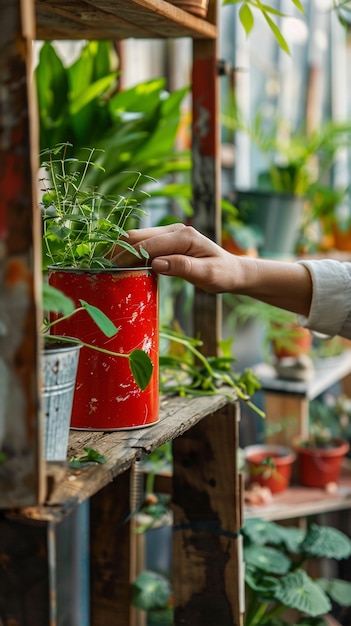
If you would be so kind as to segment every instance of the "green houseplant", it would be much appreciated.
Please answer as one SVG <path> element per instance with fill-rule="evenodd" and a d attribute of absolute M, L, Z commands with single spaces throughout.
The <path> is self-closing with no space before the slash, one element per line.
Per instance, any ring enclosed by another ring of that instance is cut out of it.
<path fill-rule="evenodd" d="M 290 483 L 292 470 L 292 466 L 296 458 L 296 453 L 290 448 L 283 446 L 271 444 L 257 444 L 255 445 L 247 446 L 244 450 L 248 480 L 250 484 L 258 484 L 263 487 L 267 487 L 273 493 L 279 493 L 287 489 Z"/>
<path fill-rule="evenodd" d="M 327 623 L 322 617 L 330 613 L 332 607 L 331 600 L 344 607 L 350 605 L 351 591 L 350 583 L 342 580 L 319 577 L 314 579 L 306 572 L 305 563 L 310 558 L 327 558 L 339 560 L 347 558 L 351 555 L 351 540 L 337 529 L 312 523 L 307 530 L 285 526 L 257 518 L 247 519 L 243 528 L 246 594 L 246 610 L 244 622 L 245 626 L 287 626 L 292 623 L 285 615 L 289 608 L 295 611 L 294 624 L 303 624 L 307 626 L 322 626 Z"/>
<path fill-rule="evenodd" d="M 182 103 L 189 89 L 185 87 L 171 92 L 167 91 L 164 77 L 141 82 L 125 90 L 119 89 L 118 57 L 112 41 L 90 41 L 85 44 L 76 59 L 66 64 L 52 43 L 46 41 L 40 49 L 39 60 L 35 73 L 39 111 L 41 160 L 46 160 L 45 148 L 69 141 L 67 156 L 86 160 L 85 147 L 93 145 L 96 149 L 94 159 L 100 167 L 90 168 L 86 179 L 87 185 L 97 188 L 106 195 L 123 196 L 135 180 L 134 172 L 140 171 L 158 181 L 149 187 L 148 192 L 151 196 L 175 199 L 185 213 L 191 212 L 190 199 L 191 193 L 189 181 L 185 179 L 191 168 L 189 150 L 181 151 L 176 148 L 176 140 L 182 119 Z"/>
<path fill-rule="evenodd" d="M 43 192 L 41 200 L 43 223 L 43 266 L 48 269 L 48 282 L 71 298 L 78 308 L 81 299 L 98 308 L 113 321 L 119 332 L 108 340 L 82 310 L 75 315 L 56 319 L 52 332 L 78 338 L 84 343 L 92 345 L 94 350 L 85 345 L 81 352 L 72 415 L 71 427 L 111 430 L 152 425 L 158 418 L 158 339 L 157 316 L 157 283 L 155 277 L 147 266 L 134 270 L 117 270 L 108 259 L 117 244 L 132 249 L 128 244 L 125 228 L 128 221 L 139 219 L 141 214 L 139 198 L 144 192 L 136 189 L 136 185 L 128 191 L 126 196 L 105 196 L 86 184 L 88 169 L 98 167 L 93 160 L 94 149 L 89 149 L 86 160 L 66 156 L 66 149 L 71 145 L 64 143 L 46 151 L 47 160 L 42 163 L 47 175 L 41 180 Z M 137 354 L 137 368 L 146 368 L 150 373 L 150 360 L 152 365 L 151 378 L 144 390 L 137 384 L 130 367 L 135 359 L 116 359 L 116 354 Z M 147 262 L 147 255 L 141 249 L 137 254 Z M 134 179 L 139 182 L 141 175 L 137 172 Z M 125 302 L 118 300 L 122 292 Z"/>
<path fill-rule="evenodd" d="M 278 360 L 282 358 L 289 357 L 297 358 L 303 354 L 309 354 L 311 349 L 312 341 L 312 337 L 310 331 L 299 326 L 296 322 L 296 315 L 290 312 L 253 299 L 245 296 L 234 296 L 229 294 L 225 296 L 225 301 L 230 307 L 230 312 L 228 318 L 231 324 L 235 326 L 239 323 L 246 323 L 250 322 L 261 323 L 263 330 L 263 336 L 262 347 L 263 355 L 266 361 L 273 364 Z"/>
<path fill-rule="evenodd" d="M 242 220 L 258 225 L 263 232 L 265 240 L 259 252 L 268 256 L 293 253 L 301 231 L 310 226 L 311 220 L 316 218 L 321 209 L 316 206 L 315 213 L 313 208 L 320 188 L 323 198 L 327 187 L 333 191 L 333 198 L 339 198 L 341 193 L 333 190 L 329 180 L 332 165 L 337 151 L 340 147 L 348 145 L 350 138 L 351 126 L 348 121 L 342 122 L 327 121 L 309 134 L 303 129 L 293 129 L 287 121 L 275 115 L 268 119 L 260 109 L 253 117 L 252 121 L 247 121 L 234 100 L 229 107 L 229 113 L 223 116 L 223 124 L 235 131 L 240 131 L 246 134 L 252 144 L 266 160 L 266 168 L 258 173 L 256 183 L 252 189 L 234 190 L 232 200 L 238 206 Z M 309 210 L 304 210 L 307 201 Z M 331 207 L 334 212 L 335 203 Z"/>
<path fill-rule="evenodd" d="M 325 488 L 329 485 L 333 486 L 338 483 L 341 472 L 343 459 L 348 452 L 350 447 L 349 442 L 338 433 L 333 433 L 330 428 L 326 427 L 324 420 L 327 410 L 322 402 L 315 402 L 312 407 L 313 416 L 310 420 L 310 430 L 309 437 L 305 439 L 297 438 L 293 441 L 293 446 L 297 454 L 299 481 L 302 485 L 309 487 L 321 488 Z"/>

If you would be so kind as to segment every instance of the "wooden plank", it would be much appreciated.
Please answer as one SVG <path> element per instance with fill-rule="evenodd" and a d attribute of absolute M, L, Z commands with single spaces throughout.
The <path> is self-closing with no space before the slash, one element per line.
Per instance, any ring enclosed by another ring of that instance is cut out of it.
<path fill-rule="evenodd" d="M 0 161 L 2 165 L 0 175 L 0 453 L 0 507 L 24 506 L 36 503 L 42 496 L 38 467 L 41 452 L 38 425 L 39 383 L 37 374 L 38 350 L 36 302 L 40 280 L 39 257 L 34 253 L 34 249 L 40 250 L 40 213 L 33 210 L 37 203 L 32 181 L 38 151 L 35 140 L 35 132 L 31 132 L 29 120 L 35 117 L 34 100 L 30 81 L 33 26 L 32 4 L 22 0 L 5 0 L 2 5 L 0 28 L 0 96 L 1 101 L 0 126 Z M 33 137 L 33 150 L 30 150 L 28 137 Z"/>
<path fill-rule="evenodd" d="M 108 14 L 104 11 L 99 9 L 94 6 L 82 1 L 46 2 L 38 0 L 36 8 L 37 32 L 37 38 L 42 38 L 51 40 L 55 37 L 60 39 L 64 38 L 71 39 L 74 32 L 78 32 L 79 38 L 92 39 L 100 38 L 108 39 L 136 37 L 152 38 L 154 34 L 145 28 L 131 23 L 110 13 Z M 79 25 L 79 31 L 77 31 L 77 25 Z"/>
<path fill-rule="evenodd" d="M 272 520 L 281 520 L 294 519 L 307 516 L 316 515 L 326 512 L 351 509 L 351 470 L 350 461 L 346 459 L 338 485 L 337 491 L 330 493 L 323 489 L 312 488 L 308 488 L 297 485 L 293 485 L 287 490 L 279 494 L 275 494 L 271 503 L 262 506 L 245 506 L 244 511 L 245 518 L 252 517 L 260 517 Z"/>
<path fill-rule="evenodd" d="M 215 38 L 217 32 L 214 24 L 190 14 L 163 0 L 87 0 L 83 1 L 67 0 L 63 3 L 58 0 L 35 0 L 37 23 L 37 38 L 52 39 L 54 33 L 57 38 L 81 38 L 89 33 L 92 39 L 111 38 L 119 40 L 129 37 L 140 38 L 192 37 Z M 75 24 L 79 23 L 79 30 Z"/>
<path fill-rule="evenodd" d="M 181 435 L 204 417 L 216 411 L 228 403 L 228 399 L 224 396 L 219 395 L 210 397 L 204 396 L 191 399 L 187 398 L 165 397 L 161 399 L 160 416 L 160 421 L 151 427 L 133 430 L 107 433 L 97 432 L 71 431 L 68 458 L 82 455 L 84 446 L 90 446 L 106 456 L 106 461 L 105 465 L 95 465 L 79 470 L 70 470 L 67 467 L 62 476 L 58 470 L 56 479 L 50 479 L 51 490 L 48 495 L 46 505 L 21 509 L 19 514 L 30 519 L 54 521 L 58 522 L 75 507 L 92 496 L 109 483 L 118 475 L 127 470 L 134 462 L 169 440 Z"/>
<path fill-rule="evenodd" d="M 116 626 L 127 626 L 130 622 L 131 607 L 130 576 L 131 540 L 129 516 L 130 512 L 130 472 L 127 471 L 93 497 L 91 501 L 91 541 L 90 545 L 91 563 L 90 573 L 91 587 L 91 626 L 105 626 L 110 623 Z"/>
<path fill-rule="evenodd" d="M 266 425 L 265 423 L 266 433 L 265 439 L 268 443 L 283 445 L 291 445 L 292 438 L 296 436 L 307 437 L 309 430 L 309 408 L 308 398 L 301 396 L 265 392 L 264 397 L 264 408 L 266 415 Z"/>
<path fill-rule="evenodd" d="M 237 438 L 237 420 L 234 407 L 229 405 L 204 420 L 175 440 L 173 445 L 174 467 L 172 508 L 174 512 L 173 567 L 175 609 L 175 626 L 212 626 L 217 623 L 223 626 L 239 626 L 242 622 L 242 607 L 239 602 L 240 592 L 240 568 L 238 543 L 240 539 L 240 501 L 236 454 Z"/>

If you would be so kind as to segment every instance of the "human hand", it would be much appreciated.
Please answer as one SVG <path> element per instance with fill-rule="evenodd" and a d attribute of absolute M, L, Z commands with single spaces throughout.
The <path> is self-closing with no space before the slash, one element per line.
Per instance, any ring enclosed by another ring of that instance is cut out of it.
<path fill-rule="evenodd" d="M 187 280 L 205 291 L 212 293 L 221 293 L 233 290 L 233 278 L 240 269 L 240 258 L 228 253 L 215 243 L 193 228 L 179 223 L 167 226 L 139 229 L 129 231 L 128 243 L 137 249 L 141 246 L 148 253 L 152 268 L 157 273 L 172 276 L 177 276 Z M 113 263 L 120 267 L 131 267 L 139 264 L 137 257 L 126 250 L 122 250 L 112 259 Z"/>

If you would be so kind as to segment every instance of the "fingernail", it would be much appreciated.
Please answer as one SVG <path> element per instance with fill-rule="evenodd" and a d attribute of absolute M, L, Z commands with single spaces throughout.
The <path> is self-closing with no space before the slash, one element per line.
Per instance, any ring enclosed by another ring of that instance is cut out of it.
<path fill-rule="evenodd" d="M 161 273 L 165 273 L 169 271 L 170 265 L 169 261 L 164 259 L 154 259 L 152 263 L 152 266 L 154 270 Z"/>

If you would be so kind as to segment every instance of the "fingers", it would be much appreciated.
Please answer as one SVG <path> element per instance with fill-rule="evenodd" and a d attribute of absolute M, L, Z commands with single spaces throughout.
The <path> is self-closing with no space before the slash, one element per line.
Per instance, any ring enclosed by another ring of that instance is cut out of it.
<path fill-rule="evenodd" d="M 166 226 L 136 229 L 128 231 L 128 238 L 126 241 L 138 251 L 141 246 L 148 254 L 150 259 L 154 258 L 157 254 L 157 250 L 160 250 L 160 254 L 168 254 L 168 250 L 169 240 L 160 239 L 159 241 L 152 241 L 156 238 L 163 237 L 168 234 L 177 241 L 177 233 L 188 227 L 181 223 L 176 223 L 171 225 Z M 112 261 L 116 266 L 123 267 L 133 267 L 141 264 L 145 264 L 145 258 L 140 259 L 131 252 L 120 247 L 116 246 Z"/>
<path fill-rule="evenodd" d="M 192 227 L 181 224 L 174 224 L 169 226 L 129 231 L 128 243 L 136 249 L 143 248 L 149 257 L 149 262 L 156 273 L 183 278 L 206 291 L 216 293 L 223 291 L 223 287 L 228 281 L 225 270 L 228 265 L 228 260 L 231 256 L 211 240 Z M 145 254 L 141 260 L 127 250 L 123 250 L 113 258 L 113 262 L 120 267 L 132 267 L 141 264 L 145 265 Z"/>

